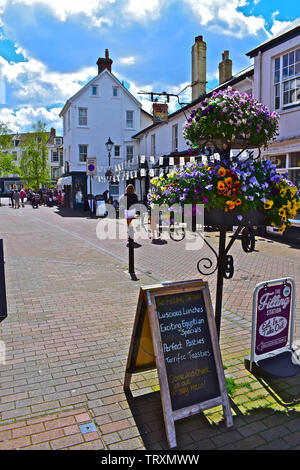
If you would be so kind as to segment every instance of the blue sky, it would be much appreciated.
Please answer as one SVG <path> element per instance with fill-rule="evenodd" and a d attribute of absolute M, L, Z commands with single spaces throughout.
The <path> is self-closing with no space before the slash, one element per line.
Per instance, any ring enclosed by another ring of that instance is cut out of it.
<path fill-rule="evenodd" d="M 58 115 L 65 101 L 97 74 L 96 60 L 104 55 L 105 48 L 109 49 L 110 56 L 113 60 L 112 71 L 119 79 L 125 81 L 129 89 L 142 103 L 144 108 L 150 112 L 151 104 L 144 95 L 136 94 L 142 90 L 161 92 L 178 93 L 191 82 L 191 48 L 197 35 L 202 35 L 207 45 L 207 90 L 218 84 L 217 78 L 218 66 L 223 51 L 229 49 L 234 74 L 253 63 L 244 54 L 300 16 L 300 0 L 291 0 L 284 2 L 277 0 L 50 0 L 0 0 L 0 122 L 8 123 L 14 131 L 27 131 L 39 119 L 46 122 L 48 129 L 56 126 L 58 134 L 62 132 L 62 123 Z M 189 100 L 189 87 L 186 92 L 180 95 L 183 102 Z M 5 96 L 2 90 L 5 84 Z"/>

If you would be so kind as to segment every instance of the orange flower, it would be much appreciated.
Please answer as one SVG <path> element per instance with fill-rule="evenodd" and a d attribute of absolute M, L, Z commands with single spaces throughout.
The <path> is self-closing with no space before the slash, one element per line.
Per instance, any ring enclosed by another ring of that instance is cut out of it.
<path fill-rule="evenodd" d="M 220 181 L 218 181 L 217 187 L 219 191 L 224 191 L 225 187 L 224 182 Z"/>
<path fill-rule="evenodd" d="M 234 201 L 228 200 L 227 202 L 226 200 L 226 205 L 228 205 L 229 210 L 233 210 L 235 208 L 235 204 Z"/>
<path fill-rule="evenodd" d="M 226 185 L 230 188 L 232 187 L 232 178 L 230 177 L 226 178 L 225 181 Z"/>
<path fill-rule="evenodd" d="M 218 169 L 218 175 L 222 177 L 224 177 L 226 173 L 226 171 L 223 167 L 220 167 L 219 171 Z"/>
<path fill-rule="evenodd" d="M 241 200 L 240 199 L 236 199 L 235 203 L 236 205 L 240 205 L 241 204 Z"/>

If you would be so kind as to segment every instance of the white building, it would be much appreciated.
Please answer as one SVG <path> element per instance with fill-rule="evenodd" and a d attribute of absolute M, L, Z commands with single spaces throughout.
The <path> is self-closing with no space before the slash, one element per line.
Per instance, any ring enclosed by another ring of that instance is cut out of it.
<path fill-rule="evenodd" d="M 56 183 L 57 179 L 61 176 L 64 170 L 63 153 L 62 149 L 63 141 L 63 136 L 56 136 L 56 129 L 51 128 L 50 132 L 47 132 L 47 134 L 48 166 L 49 164 L 51 175 L 51 180 L 48 182 Z M 23 152 L 23 146 L 29 133 L 18 133 L 12 135 L 12 147 L 6 150 L 7 153 L 12 154 L 16 166 L 19 166 L 21 157 Z M 16 187 L 20 189 L 24 184 L 20 179 L 20 178 L 17 174 L 15 175 L 4 176 L 0 178 L 0 193 L 8 193 L 12 186 Z"/>
<path fill-rule="evenodd" d="M 300 17 L 264 43 L 247 53 L 248 57 L 254 58 L 254 96 L 272 111 L 276 110 L 280 115 L 279 135 L 264 153 L 266 157 L 274 160 L 278 168 L 278 172 L 288 171 L 288 177 L 296 186 L 300 187 Z"/>
<path fill-rule="evenodd" d="M 118 198 L 123 194 L 129 178 L 112 181 L 108 181 L 105 175 L 109 167 L 109 155 L 105 144 L 110 139 L 114 144 L 111 152 L 110 165 L 112 169 L 119 166 L 124 170 L 127 164 L 131 162 L 137 154 L 138 142 L 131 137 L 152 122 L 152 117 L 142 109 L 142 105 L 111 72 L 112 61 L 106 48 L 105 58 L 99 58 L 97 62 L 98 68 L 98 74 L 65 103 L 60 115 L 63 119 L 64 139 L 64 158 L 66 171 L 61 183 L 65 185 L 67 200 L 70 207 L 77 208 L 83 208 L 83 201 L 82 197 L 90 193 L 94 195 L 102 194 L 108 188 L 112 197 Z M 86 163 L 87 157 L 95 157 L 97 161 L 97 173 L 89 182 L 86 173 Z"/>

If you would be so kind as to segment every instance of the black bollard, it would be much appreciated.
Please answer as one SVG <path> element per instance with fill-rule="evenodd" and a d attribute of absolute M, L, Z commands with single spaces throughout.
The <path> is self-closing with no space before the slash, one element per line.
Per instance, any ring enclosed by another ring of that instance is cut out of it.
<path fill-rule="evenodd" d="M 4 320 L 7 316 L 7 304 L 6 295 L 5 276 L 4 260 L 3 243 L 3 239 L 0 239 L 0 322 Z"/>

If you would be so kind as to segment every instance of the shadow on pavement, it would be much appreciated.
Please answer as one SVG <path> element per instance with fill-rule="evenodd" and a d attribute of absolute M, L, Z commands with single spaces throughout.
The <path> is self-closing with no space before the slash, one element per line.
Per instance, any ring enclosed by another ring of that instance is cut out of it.
<path fill-rule="evenodd" d="M 292 409 L 287 411 L 274 410 L 270 407 L 257 407 L 257 402 L 253 402 L 253 408 L 246 412 L 242 412 L 234 402 L 230 399 L 233 416 L 233 427 L 227 429 L 221 410 L 216 409 L 216 415 L 219 414 L 219 422 L 214 421 L 207 415 L 200 413 L 175 422 L 177 446 L 176 450 L 215 450 L 219 449 L 230 450 L 245 450 L 264 449 L 269 450 L 300 449 L 299 442 L 297 437 L 299 426 L 300 413 Z M 129 391 L 125 396 L 146 450 L 168 450 L 163 413 L 161 403 L 160 392 L 154 392 L 143 395 L 135 396 Z"/>

